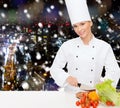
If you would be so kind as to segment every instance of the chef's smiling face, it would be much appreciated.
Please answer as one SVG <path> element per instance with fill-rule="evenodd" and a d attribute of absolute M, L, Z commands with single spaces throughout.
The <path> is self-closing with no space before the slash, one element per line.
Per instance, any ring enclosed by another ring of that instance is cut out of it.
<path fill-rule="evenodd" d="M 85 22 L 81 22 L 73 24 L 74 31 L 75 31 L 77 35 L 81 37 L 82 40 L 90 39 L 92 38 L 90 38 L 92 33 L 91 32 L 91 26 L 94 24 L 90 21 L 83 21 Z"/>

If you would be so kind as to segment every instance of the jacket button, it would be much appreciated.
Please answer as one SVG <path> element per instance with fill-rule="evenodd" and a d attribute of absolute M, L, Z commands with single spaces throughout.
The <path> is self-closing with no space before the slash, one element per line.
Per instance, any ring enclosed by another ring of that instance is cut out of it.
<path fill-rule="evenodd" d="M 92 81 L 89 82 L 92 83 Z"/>
<path fill-rule="evenodd" d="M 78 68 L 75 69 L 78 70 Z"/>
<path fill-rule="evenodd" d="M 92 46 L 93 49 L 95 46 Z"/>
<path fill-rule="evenodd" d="M 78 56 L 75 57 L 78 58 Z"/>
<path fill-rule="evenodd" d="M 93 71 L 93 69 L 90 70 Z"/>
<path fill-rule="evenodd" d="M 79 44 L 77 47 L 79 48 Z"/>
<path fill-rule="evenodd" d="M 94 60 L 94 57 L 92 57 L 92 60 Z"/>

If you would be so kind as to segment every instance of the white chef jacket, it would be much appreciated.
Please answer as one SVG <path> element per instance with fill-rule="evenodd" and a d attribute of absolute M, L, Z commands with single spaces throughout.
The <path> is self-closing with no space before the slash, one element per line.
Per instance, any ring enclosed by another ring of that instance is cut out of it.
<path fill-rule="evenodd" d="M 50 70 L 51 75 L 57 84 L 62 87 L 65 85 L 66 80 L 69 75 L 71 75 L 77 78 L 78 82 L 86 84 L 92 86 L 96 85 L 95 84 L 100 82 L 102 72 L 104 65 L 106 71 L 105 78 L 108 78 L 114 80 L 113 85 L 116 86 L 120 77 L 120 69 L 112 49 L 110 45 L 106 42 L 102 40 L 98 39 L 94 37 L 92 39 L 89 43 L 89 45 L 87 45 L 83 44 L 83 42 L 80 37 L 78 37 L 67 41 L 63 43 L 58 51 L 51 67 Z M 70 90 L 68 89 L 74 90 L 78 89 L 77 87 L 73 87 L 73 86 L 68 85 L 64 88 Z M 67 68 L 68 72 L 65 72 L 63 69 L 66 63 L 67 63 Z"/>

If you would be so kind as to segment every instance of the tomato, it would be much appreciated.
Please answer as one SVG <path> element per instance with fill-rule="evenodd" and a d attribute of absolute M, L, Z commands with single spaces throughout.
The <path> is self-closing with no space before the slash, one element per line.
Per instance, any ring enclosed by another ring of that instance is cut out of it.
<path fill-rule="evenodd" d="M 109 106 L 114 106 L 114 103 L 110 101 L 106 101 L 106 105 Z"/>
<path fill-rule="evenodd" d="M 85 108 L 85 104 L 81 104 L 81 108 Z"/>
<path fill-rule="evenodd" d="M 99 103 L 99 101 L 94 101 L 94 103 L 97 107 Z"/>
<path fill-rule="evenodd" d="M 94 108 L 98 108 L 97 107 L 99 103 L 98 101 L 90 101 L 90 105 Z"/>
<path fill-rule="evenodd" d="M 79 106 L 80 105 L 80 101 L 76 101 L 76 106 Z"/>
<path fill-rule="evenodd" d="M 90 105 L 92 106 L 94 103 L 94 101 L 90 100 Z"/>
<path fill-rule="evenodd" d="M 98 104 L 97 106 L 94 102 L 92 106 L 93 108 L 97 108 Z"/>
<path fill-rule="evenodd" d="M 80 103 L 83 104 L 86 102 L 86 98 L 84 97 L 83 96 L 80 100 Z"/>
<path fill-rule="evenodd" d="M 88 103 L 90 102 L 86 103 L 86 108 L 90 108 L 90 103 Z"/>

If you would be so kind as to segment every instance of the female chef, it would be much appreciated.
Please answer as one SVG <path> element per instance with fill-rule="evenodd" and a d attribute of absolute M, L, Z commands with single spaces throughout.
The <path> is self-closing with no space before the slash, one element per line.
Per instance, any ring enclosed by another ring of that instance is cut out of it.
<path fill-rule="evenodd" d="M 93 87 L 98 83 L 101 81 L 101 76 L 103 68 L 104 66 L 106 71 L 105 74 L 105 79 L 108 78 L 114 81 L 112 85 L 116 86 L 120 77 L 120 69 L 117 63 L 115 56 L 111 47 L 108 43 L 95 37 L 91 30 L 91 28 L 93 24 L 90 17 L 89 12 L 87 5 L 86 0 L 65 0 L 70 19 L 74 30 L 78 36 L 78 37 L 67 41 L 63 43 L 57 53 L 50 70 L 51 75 L 55 81 L 60 87 L 64 87 L 65 90 L 70 91 L 76 90 L 80 90 L 77 85 L 79 83 L 85 84 L 89 86 Z M 62 68 L 64 68 L 67 63 L 67 72 Z"/>

